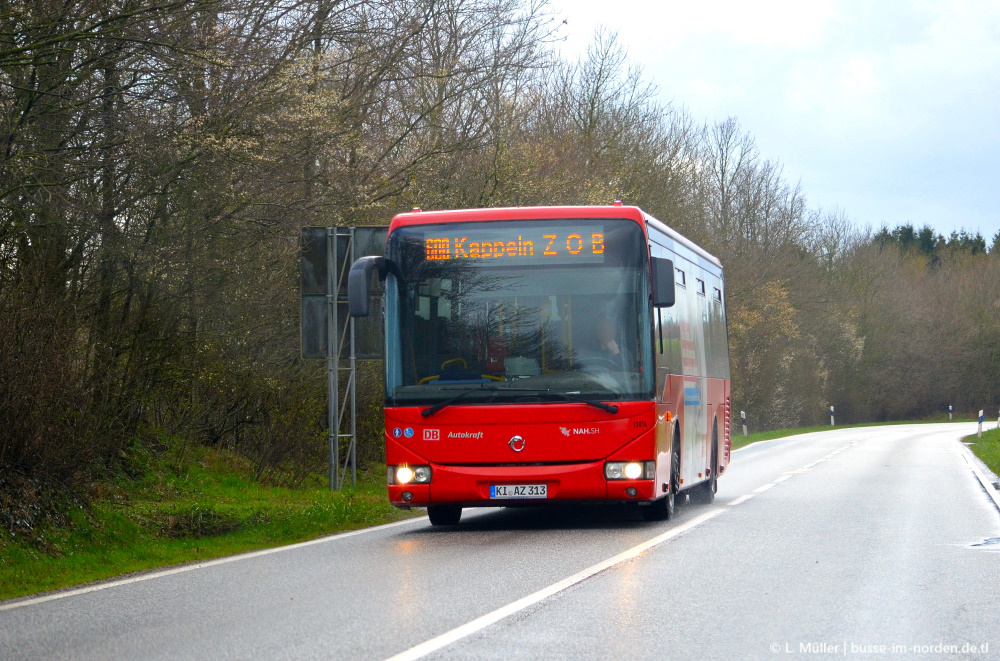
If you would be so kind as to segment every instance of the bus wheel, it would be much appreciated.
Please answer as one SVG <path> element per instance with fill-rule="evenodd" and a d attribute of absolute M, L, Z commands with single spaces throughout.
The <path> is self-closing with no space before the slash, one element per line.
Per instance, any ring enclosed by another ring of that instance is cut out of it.
<path fill-rule="evenodd" d="M 717 489 L 718 467 L 718 431 L 716 423 L 713 429 L 713 436 L 710 468 L 711 474 L 708 480 L 697 487 L 693 490 L 691 495 L 692 499 L 700 503 L 713 503 Z"/>
<path fill-rule="evenodd" d="M 677 495 L 676 490 L 679 483 L 680 448 L 679 439 L 675 433 L 672 451 L 671 476 L 671 483 L 666 496 L 654 501 L 649 505 L 641 508 L 643 516 L 647 521 L 660 521 L 672 518 L 675 512 Z"/>
<path fill-rule="evenodd" d="M 671 489 L 666 496 L 662 497 L 646 506 L 640 508 L 644 519 L 648 521 L 660 521 L 669 519 L 673 516 L 675 508 L 675 495 Z"/>
<path fill-rule="evenodd" d="M 429 518 L 432 525 L 437 526 L 446 526 L 457 525 L 461 519 L 462 511 L 462 507 L 457 505 L 432 505 L 427 508 Z"/>

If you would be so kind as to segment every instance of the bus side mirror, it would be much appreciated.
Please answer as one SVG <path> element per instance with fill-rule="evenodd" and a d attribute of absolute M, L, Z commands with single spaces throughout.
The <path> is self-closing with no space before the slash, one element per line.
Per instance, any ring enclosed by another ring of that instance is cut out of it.
<path fill-rule="evenodd" d="M 653 307 L 672 307 L 675 302 L 675 271 L 672 260 L 655 257 L 651 257 L 652 277 Z"/>
<path fill-rule="evenodd" d="M 364 317 L 369 315 L 371 281 L 373 272 L 377 270 L 380 280 L 386 277 L 386 261 L 384 257 L 378 256 L 366 256 L 358 259 L 351 267 L 348 277 L 348 302 L 349 312 L 352 317 Z"/>

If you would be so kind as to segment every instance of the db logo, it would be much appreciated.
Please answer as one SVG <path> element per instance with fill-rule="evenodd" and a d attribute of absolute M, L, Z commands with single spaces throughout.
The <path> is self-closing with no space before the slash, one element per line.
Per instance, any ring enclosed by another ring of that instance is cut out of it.
<path fill-rule="evenodd" d="M 430 441 L 436 441 L 440 440 L 440 429 L 423 429 L 423 440 Z"/>

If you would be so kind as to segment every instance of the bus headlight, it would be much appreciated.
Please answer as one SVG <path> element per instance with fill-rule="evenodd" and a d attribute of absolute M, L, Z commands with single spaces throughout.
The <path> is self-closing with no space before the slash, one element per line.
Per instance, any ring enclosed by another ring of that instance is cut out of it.
<path fill-rule="evenodd" d="M 634 461 L 632 462 L 607 462 L 605 465 L 605 477 L 609 480 L 624 480 L 655 479 L 655 461 Z"/>
<path fill-rule="evenodd" d="M 414 471 L 406 466 L 402 466 L 397 468 L 395 477 L 398 484 L 408 484 L 414 479 Z"/>
<path fill-rule="evenodd" d="M 432 474 L 430 466 L 412 466 L 402 465 L 400 466 L 390 466 L 388 472 L 388 480 L 389 484 L 396 484 L 403 485 L 412 483 L 425 484 L 430 482 Z"/>

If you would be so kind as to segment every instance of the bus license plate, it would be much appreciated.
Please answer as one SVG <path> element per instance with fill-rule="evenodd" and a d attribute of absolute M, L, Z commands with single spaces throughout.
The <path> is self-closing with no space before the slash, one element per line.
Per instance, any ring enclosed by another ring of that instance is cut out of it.
<path fill-rule="evenodd" d="M 490 485 L 490 499 L 518 499 L 547 498 L 547 484 L 525 484 L 523 485 Z"/>

